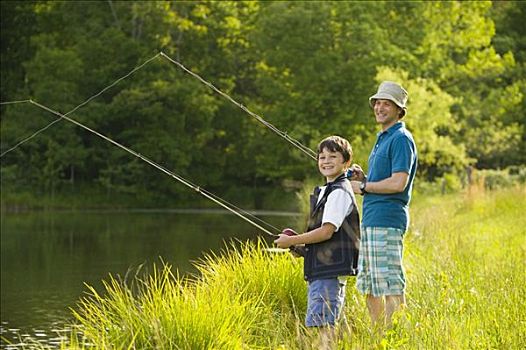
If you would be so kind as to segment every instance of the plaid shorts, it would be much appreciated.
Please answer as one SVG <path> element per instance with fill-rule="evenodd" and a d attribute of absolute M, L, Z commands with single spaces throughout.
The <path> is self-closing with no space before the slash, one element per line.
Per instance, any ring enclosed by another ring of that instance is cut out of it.
<path fill-rule="evenodd" d="M 370 227 L 362 227 L 359 258 L 358 261 L 358 272 L 356 285 L 359 292 L 377 297 L 387 295 L 400 295 L 404 294 L 406 282 L 405 275 L 402 265 L 403 245 L 403 230 L 394 228 Z"/>

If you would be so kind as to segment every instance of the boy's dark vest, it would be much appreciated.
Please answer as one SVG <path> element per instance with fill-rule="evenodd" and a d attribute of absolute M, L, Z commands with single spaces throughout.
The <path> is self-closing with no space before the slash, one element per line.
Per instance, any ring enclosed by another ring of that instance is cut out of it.
<path fill-rule="evenodd" d="M 338 231 L 334 232 L 331 238 L 325 241 L 313 244 L 306 244 L 305 249 L 304 274 L 305 279 L 309 281 L 346 275 L 356 275 L 359 249 L 360 237 L 359 215 L 353 191 L 349 181 L 343 177 L 336 179 L 333 183 L 328 183 L 322 198 L 318 201 L 320 190 L 321 189 L 317 187 L 311 197 L 310 203 L 311 207 L 308 227 L 308 231 L 321 227 L 324 208 L 330 193 L 336 189 L 342 189 L 351 196 L 353 207 L 351 212 L 344 220 Z"/>

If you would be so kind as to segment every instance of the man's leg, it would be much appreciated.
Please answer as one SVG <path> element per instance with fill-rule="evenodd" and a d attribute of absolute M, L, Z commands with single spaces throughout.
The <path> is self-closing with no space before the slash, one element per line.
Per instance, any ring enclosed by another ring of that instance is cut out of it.
<path fill-rule="evenodd" d="M 385 299 L 386 323 L 387 327 L 391 327 L 392 323 L 392 315 L 397 311 L 405 306 L 405 295 L 403 294 L 401 295 L 390 295 L 385 297 Z"/>
<path fill-rule="evenodd" d="M 377 327 L 383 327 L 385 320 L 385 307 L 383 297 L 375 297 L 369 294 L 366 298 L 366 302 L 369 312 L 370 317 L 373 325 Z"/>
<path fill-rule="evenodd" d="M 403 253 L 403 241 L 404 231 L 397 229 L 388 229 L 387 245 L 387 249 L 389 273 L 389 290 L 385 298 L 386 322 L 387 327 L 391 327 L 392 323 L 392 317 L 394 313 L 402 308 L 405 304 L 405 296 L 404 291 L 406 282 L 405 275 L 402 265 Z"/>

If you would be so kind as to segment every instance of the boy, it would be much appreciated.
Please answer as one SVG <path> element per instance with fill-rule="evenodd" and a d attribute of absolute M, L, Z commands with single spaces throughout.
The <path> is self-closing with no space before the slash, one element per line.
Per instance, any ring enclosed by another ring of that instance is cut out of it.
<path fill-rule="evenodd" d="M 346 172 L 352 161 L 352 148 L 348 141 L 338 136 L 330 136 L 319 143 L 317 151 L 318 155 L 318 168 L 320 172 L 326 179 L 326 185 L 320 188 L 316 187 L 311 198 L 311 207 L 307 232 L 299 235 L 295 234 L 291 235 L 287 234 L 285 229 L 274 242 L 281 248 L 305 245 L 302 249 L 304 253 L 304 276 L 308 283 L 308 302 L 306 319 L 305 323 L 307 327 L 316 327 L 320 329 L 321 347 L 328 347 L 333 335 L 333 329 L 340 317 L 344 305 L 346 278 L 357 273 L 358 250 L 360 237 L 359 218 L 355 197 L 350 183 L 346 178 Z"/>

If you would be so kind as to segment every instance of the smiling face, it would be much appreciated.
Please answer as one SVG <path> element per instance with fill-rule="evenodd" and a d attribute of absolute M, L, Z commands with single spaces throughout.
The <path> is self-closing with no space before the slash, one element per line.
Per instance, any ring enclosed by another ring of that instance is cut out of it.
<path fill-rule="evenodd" d="M 374 101 L 374 106 L 373 108 L 377 123 L 378 123 L 382 126 L 382 130 L 385 130 L 394 125 L 400 118 L 401 109 L 393 102 L 389 100 L 383 99 L 378 99 Z"/>
<path fill-rule="evenodd" d="M 335 151 L 331 151 L 327 148 L 323 148 L 323 150 L 319 153 L 318 158 L 318 167 L 321 174 L 326 177 L 326 181 L 330 182 L 334 181 L 337 177 L 344 173 L 350 164 L 350 160 L 345 161 L 342 153 Z"/>

